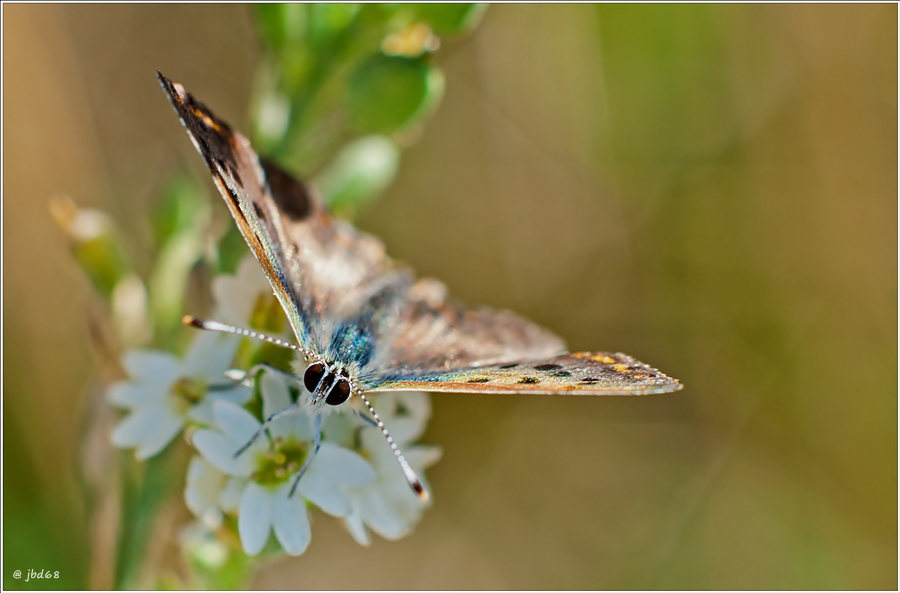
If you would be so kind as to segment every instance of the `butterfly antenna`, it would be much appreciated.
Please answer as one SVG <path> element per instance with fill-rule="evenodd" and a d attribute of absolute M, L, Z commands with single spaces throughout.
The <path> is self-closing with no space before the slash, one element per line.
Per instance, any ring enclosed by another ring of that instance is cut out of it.
<path fill-rule="evenodd" d="M 412 489 L 423 502 L 427 502 L 430 497 L 428 492 L 423 486 L 415 473 L 390 435 L 387 429 L 369 401 L 360 389 L 356 388 L 354 389 L 368 409 L 378 427 L 387 441 L 391 449 L 399 463 L 404 473 L 406 480 Z"/>
<path fill-rule="evenodd" d="M 202 320 L 190 315 L 186 315 L 182 317 L 182 324 L 204 330 L 229 333 L 261 340 L 279 346 L 289 348 L 303 354 L 306 359 L 311 359 L 312 355 L 302 348 L 294 344 L 251 330 L 239 328 L 218 322 L 209 320 Z"/>

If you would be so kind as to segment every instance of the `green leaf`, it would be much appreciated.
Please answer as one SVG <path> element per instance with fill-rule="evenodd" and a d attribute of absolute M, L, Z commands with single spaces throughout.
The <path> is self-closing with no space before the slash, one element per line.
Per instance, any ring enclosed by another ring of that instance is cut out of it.
<path fill-rule="evenodd" d="M 354 206 L 369 200 L 389 186 L 399 168 L 400 154 L 398 147 L 388 138 L 383 136 L 366 136 L 347 145 L 315 180 L 315 184 L 322 192 L 327 202 L 334 208 Z"/>
<path fill-rule="evenodd" d="M 412 59 L 379 54 L 362 63 L 352 75 L 349 86 L 348 109 L 352 123 L 357 130 L 364 133 L 389 134 L 407 125 L 433 101 L 430 97 L 437 80 L 433 74 L 434 69 L 421 59 Z"/>
<path fill-rule="evenodd" d="M 353 22 L 360 10 L 360 4 L 327 4 L 310 4 L 310 36 L 313 44 L 320 45 L 330 42 Z"/>
<path fill-rule="evenodd" d="M 436 110 L 440 103 L 444 93 L 445 87 L 445 79 L 442 71 L 436 67 L 431 67 L 428 72 L 426 84 L 426 94 L 418 112 L 412 117 L 413 121 L 421 120 L 427 118 Z"/>
<path fill-rule="evenodd" d="M 180 324 L 180 320 L 183 314 L 183 306 L 188 284 L 188 277 L 192 267 L 201 258 L 203 251 L 203 244 L 200 234 L 192 231 L 186 231 L 170 239 L 159 252 L 149 283 L 149 293 L 152 312 L 162 339 L 168 338 Z"/>
<path fill-rule="evenodd" d="M 169 179 L 162 193 L 161 198 L 152 215 L 152 223 L 155 241 L 157 245 L 161 245 L 174 235 L 186 229 L 195 225 L 203 207 L 203 203 L 191 178 L 182 174 L 178 174 Z"/>
<path fill-rule="evenodd" d="M 477 25 L 487 7 L 487 4 L 475 4 L 467 3 L 457 4 L 435 3 L 409 5 L 414 11 L 415 17 L 429 25 L 438 36 L 465 34 L 473 30 Z"/>
<path fill-rule="evenodd" d="M 94 286 L 104 297 L 109 298 L 118 282 L 123 278 L 128 269 L 122 249 L 115 237 L 110 234 L 102 234 L 81 243 L 73 245 L 73 251 L 75 259 L 86 273 Z"/>
<path fill-rule="evenodd" d="M 288 46 L 293 46 L 303 43 L 305 36 L 305 31 L 308 20 L 308 7 L 303 4 L 259 4 L 254 6 L 254 16 L 262 39 L 272 50 L 279 51 Z"/>
<path fill-rule="evenodd" d="M 250 361 L 249 367 L 259 364 L 266 364 L 284 371 L 288 373 L 293 373 L 293 363 L 295 359 L 294 352 L 287 348 L 268 343 L 263 343 L 253 354 Z"/>
<path fill-rule="evenodd" d="M 235 274 L 238 266 L 243 257 L 248 254 L 248 248 L 245 241 L 238 228 L 235 224 L 230 224 L 227 230 L 218 243 L 218 273 L 231 275 Z"/>
<path fill-rule="evenodd" d="M 253 143 L 257 150 L 267 151 L 282 141 L 289 128 L 291 107 L 289 97 L 284 94 L 271 90 L 267 92 L 261 90 L 259 98 L 255 102 L 255 133 L 253 139 Z"/>
<path fill-rule="evenodd" d="M 247 588 L 254 569 L 257 565 L 257 560 L 246 556 L 241 550 L 228 547 L 221 543 L 213 540 L 206 545 L 206 550 L 202 544 L 189 552 L 188 559 L 195 575 L 207 590 L 239 590 Z M 205 557 L 210 555 L 207 549 L 213 547 L 226 547 L 226 556 L 220 566 L 211 565 Z"/>
<path fill-rule="evenodd" d="M 132 589 L 140 587 L 139 578 L 150 536 L 160 508 L 168 497 L 173 494 L 180 483 L 180 477 L 184 475 L 185 449 L 176 442 L 170 444 L 158 455 L 140 464 L 124 456 L 133 457 L 131 452 L 119 453 L 127 472 L 122 491 L 122 521 L 118 538 L 119 555 L 116 560 L 114 589 Z"/>

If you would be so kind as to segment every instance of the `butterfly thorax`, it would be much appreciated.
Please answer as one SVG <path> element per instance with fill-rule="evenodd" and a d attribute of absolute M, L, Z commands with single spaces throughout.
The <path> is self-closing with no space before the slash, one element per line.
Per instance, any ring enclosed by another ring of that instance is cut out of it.
<path fill-rule="evenodd" d="M 357 384 L 364 389 L 370 386 L 371 381 L 382 374 L 391 357 L 391 345 L 395 339 L 394 334 L 402 325 L 400 321 L 402 312 L 409 299 L 412 277 L 407 271 L 398 271 L 354 290 L 345 297 L 336 309 L 323 312 L 313 333 L 315 350 L 323 360 L 330 361 L 338 368 L 345 369 Z"/>

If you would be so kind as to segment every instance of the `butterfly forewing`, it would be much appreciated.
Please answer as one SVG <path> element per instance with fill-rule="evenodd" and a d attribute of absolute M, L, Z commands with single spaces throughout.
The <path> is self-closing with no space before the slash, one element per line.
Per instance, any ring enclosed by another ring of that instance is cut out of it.
<path fill-rule="evenodd" d="M 310 189 L 274 164 L 260 160 L 242 135 L 233 131 L 180 86 L 159 75 L 160 80 L 197 149 L 202 155 L 243 236 L 260 263 L 284 309 L 302 348 L 314 356 L 343 366 L 361 389 L 394 390 L 416 389 L 492 393 L 646 394 L 680 389 L 678 382 L 622 354 L 564 354 L 564 342 L 547 330 L 505 310 L 468 309 L 446 298 L 444 285 L 434 279 L 417 279 L 411 270 L 388 257 L 381 241 L 330 215 L 322 203 Z"/>
<path fill-rule="evenodd" d="M 275 207 L 266 180 L 266 176 L 255 153 L 249 147 L 249 142 L 240 134 L 232 131 L 228 125 L 216 117 L 206 106 L 195 99 L 178 84 L 157 73 L 160 82 L 193 143 L 205 161 L 239 229 L 264 271 L 302 347 L 309 349 L 309 322 L 302 316 L 303 309 L 295 288 L 296 282 L 289 274 L 278 228 L 269 221 L 264 212 Z"/>
<path fill-rule="evenodd" d="M 473 368 L 424 374 L 401 374 L 375 387 L 372 391 L 409 390 L 496 394 L 525 394 L 544 395 L 561 393 L 575 395 L 646 395 L 670 392 L 682 389 L 679 382 L 625 354 L 597 352 L 570 353 L 544 359 L 502 363 Z"/>

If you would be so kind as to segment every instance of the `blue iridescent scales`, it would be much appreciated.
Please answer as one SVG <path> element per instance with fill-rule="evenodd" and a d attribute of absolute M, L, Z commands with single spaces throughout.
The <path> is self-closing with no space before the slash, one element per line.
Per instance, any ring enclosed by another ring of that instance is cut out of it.
<path fill-rule="evenodd" d="M 412 270 L 388 257 L 381 241 L 332 216 L 312 190 L 273 164 L 259 159 L 244 136 L 233 130 L 185 90 L 159 74 L 162 85 L 198 151 L 201 153 L 240 231 L 268 277 L 307 360 L 319 360 L 346 370 L 356 392 L 412 390 L 498 394 L 648 395 L 681 390 L 680 382 L 622 353 L 566 353 L 563 341 L 552 333 L 511 312 L 485 308 L 469 309 L 448 298 L 443 284 L 430 278 L 417 279 Z"/>

